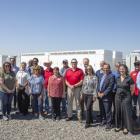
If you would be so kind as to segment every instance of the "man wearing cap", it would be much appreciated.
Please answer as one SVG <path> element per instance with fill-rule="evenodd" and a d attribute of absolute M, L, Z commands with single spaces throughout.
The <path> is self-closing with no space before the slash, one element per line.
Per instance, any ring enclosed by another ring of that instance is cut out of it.
<path fill-rule="evenodd" d="M 15 74 L 16 75 L 19 70 L 19 67 L 16 66 L 16 57 L 12 56 L 11 58 L 10 56 L 10 61 L 12 70 Z M 16 90 L 15 88 L 14 97 L 14 108 L 16 111 L 17 101 L 17 95 Z"/>
<path fill-rule="evenodd" d="M 140 61 L 135 61 L 134 64 L 135 69 L 132 71 L 131 71 L 130 75 L 133 80 L 135 84 L 135 88 L 134 93 L 132 98 L 133 104 L 133 109 L 134 113 L 133 111 L 134 115 L 133 113 L 135 120 L 137 118 L 137 114 L 136 116 L 137 112 L 136 114 L 137 103 L 139 92 L 139 90 L 138 90 L 136 82 L 138 74 L 140 70 Z"/>
<path fill-rule="evenodd" d="M 69 68 L 68 64 L 68 60 L 66 59 L 65 58 L 62 62 L 63 66 L 60 70 L 60 75 L 64 77 L 65 77 L 65 74 L 66 72 Z M 62 112 L 66 113 L 66 109 L 67 111 L 66 106 L 66 97 L 64 98 L 62 98 Z M 65 89 L 67 93 L 67 86 Z M 66 93 L 65 95 L 67 95 Z"/>
<path fill-rule="evenodd" d="M 44 65 L 46 68 L 44 72 L 45 88 L 46 97 L 45 100 L 45 113 L 46 115 L 49 111 L 49 105 L 48 92 L 47 87 L 48 89 L 48 81 L 51 75 L 52 77 L 53 73 L 53 68 L 51 67 L 52 63 L 52 61 L 46 60 L 48 61 L 44 62 Z"/>
<path fill-rule="evenodd" d="M 66 71 L 65 78 L 67 87 L 68 85 L 67 94 L 67 102 L 68 100 L 67 113 L 68 117 L 67 117 L 66 121 L 68 121 L 72 120 L 72 116 L 73 104 L 73 99 L 75 98 L 76 105 L 77 115 L 78 120 L 80 117 L 80 94 L 82 83 L 83 83 L 84 75 L 83 71 L 79 68 L 77 67 L 77 63 L 78 63 L 76 59 L 75 58 L 71 60 L 71 64 L 72 68 L 70 68 Z"/>

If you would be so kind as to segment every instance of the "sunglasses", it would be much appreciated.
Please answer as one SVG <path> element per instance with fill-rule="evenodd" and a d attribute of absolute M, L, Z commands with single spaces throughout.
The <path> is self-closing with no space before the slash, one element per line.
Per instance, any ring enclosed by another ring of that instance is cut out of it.
<path fill-rule="evenodd" d="M 10 65 L 5 65 L 5 67 L 10 67 Z"/>
<path fill-rule="evenodd" d="M 93 70 L 91 68 L 87 68 L 87 70 Z"/>

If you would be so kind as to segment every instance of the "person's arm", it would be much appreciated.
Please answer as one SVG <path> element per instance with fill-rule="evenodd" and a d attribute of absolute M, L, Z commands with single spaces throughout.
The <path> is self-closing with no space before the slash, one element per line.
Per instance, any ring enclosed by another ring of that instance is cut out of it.
<path fill-rule="evenodd" d="M 82 86 L 83 80 L 81 80 L 81 81 L 74 85 L 74 87 L 77 87 Z"/>
<path fill-rule="evenodd" d="M 27 87 L 29 91 L 30 96 L 32 94 L 31 83 L 33 77 L 31 76 L 28 80 L 28 85 Z"/>
<path fill-rule="evenodd" d="M 30 78 L 30 75 L 27 71 L 26 80 L 23 86 L 26 87 L 28 86 L 29 82 L 28 82 Z"/>
<path fill-rule="evenodd" d="M 137 76 L 136 82 L 137 86 L 137 87 L 139 90 L 140 92 L 140 71 Z"/>
<path fill-rule="evenodd" d="M 12 92 L 11 91 L 11 90 L 8 89 L 4 83 L 4 80 L 1 76 L 0 78 L 0 85 L 2 89 L 3 89 L 8 93 Z"/>
<path fill-rule="evenodd" d="M 16 76 L 14 79 L 14 85 L 12 90 L 11 91 L 13 94 L 15 92 L 16 86 Z"/>
<path fill-rule="evenodd" d="M 84 73 L 81 69 L 80 81 L 79 83 L 78 81 L 78 83 L 73 86 L 76 87 L 82 86 L 84 78 Z"/>
<path fill-rule="evenodd" d="M 66 95 L 65 91 L 65 86 L 66 88 L 65 83 L 64 77 L 63 79 L 63 96 L 61 97 L 65 98 L 65 93 Z"/>
<path fill-rule="evenodd" d="M 68 81 L 66 79 L 65 82 L 68 87 L 72 89 L 74 86 L 70 85 Z"/>
<path fill-rule="evenodd" d="M 131 94 L 132 96 L 135 92 L 135 84 L 132 78 L 130 78 L 129 85 L 130 83 L 130 88 Z"/>
<path fill-rule="evenodd" d="M 48 80 L 48 88 L 47 86 L 48 97 L 50 97 L 50 77 Z"/>
<path fill-rule="evenodd" d="M 134 94 L 135 86 L 135 85 L 134 84 L 130 85 L 131 96 L 132 95 Z"/>
<path fill-rule="evenodd" d="M 96 97 L 97 97 L 97 77 L 96 79 L 95 77 L 94 82 L 93 89 L 94 87 L 93 96 Z"/>

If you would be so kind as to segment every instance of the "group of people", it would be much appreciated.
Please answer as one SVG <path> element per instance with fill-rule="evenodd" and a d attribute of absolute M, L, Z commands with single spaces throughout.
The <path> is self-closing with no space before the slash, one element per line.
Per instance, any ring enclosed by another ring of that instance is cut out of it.
<path fill-rule="evenodd" d="M 43 120 L 45 115 L 51 112 L 53 121 L 61 119 L 61 111 L 66 113 L 66 121 L 70 121 L 73 120 L 73 101 L 75 98 L 75 102 L 77 114 L 77 119 L 82 122 L 84 115 L 85 110 L 86 123 L 85 121 L 85 128 L 90 127 L 93 122 L 93 105 L 96 100 L 99 104 L 99 112 L 98 117 L 100 120 L 100 125 L 102 126 L 106 125 L 105 130 L 107 131 L 111 130 L 113 125 L 115 125 L 115 132 L 123 131 L 124 135 L 134 131 L 134 123 L 137 117 L 137 101 L 140 108 L 140 62 L 136 61 L 134 64 L 135 68 L 136 69 L 129 74 L 127 66 L 118 62 L 116 65 L 116 71 L 111 71 L 110 63 L 104 62 L 105 61 L 100 62 L 100 69 L 95 72 L 87 57 L 83 59 L 84 70 L 78 68 L 78 63 L 77 59 L 73 58 L 70 62 L 71 66 L 68 65 L 68 60 L 63 60 L 63 66 L 60 70 L 58 66 L 53 68 L 51 66 L 52 62 L 50 61 L 44 62 L 45 69 L 41 66 L 37 65 L 39 60 L 36 57 L 29 61 L 28 66 L 24 61 L 21 64 L 19 69 L 16 65 L 16 58 L 10 58 L 10 61 L 5 62 L 2 69 L 0 73 L 0 99 L 2 103 L 2 110 L 3 120 L 7 121 L 11 119 L 11 112 L 12 100 L 14 96 L 14 109 L 17 107 L 20 114 L 27 115 L 30 105 L 32 109 L 32 112 L 36 118 Z"/>

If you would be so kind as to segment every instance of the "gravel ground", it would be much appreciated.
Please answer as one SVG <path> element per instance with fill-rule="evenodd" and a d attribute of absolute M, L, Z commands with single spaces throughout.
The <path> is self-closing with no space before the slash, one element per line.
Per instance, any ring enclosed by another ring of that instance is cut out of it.
<path fill-rule="evenodd" d="M 26 116 L 21 116 L 13 114 L 13 116 L 12 114 L 13 119 L 9 121 L 2 121 L 4 120 L 0 119 L 0 140 L 43 140 L 41 139 L 48 140 L 140 140 L 140 135 L 134 135 L 128 134 L 127 136 L 123 135 L 122 131 L 117 133 L 114 132 L 114 129 L 108 132 L 106 132 L 104 127 L 97 126 L 93 126 L 87 129 L 84 129 L 84 122 L 82 123 L 77 122 L 79 121 L 72 121 L 66 122 L 65 119 L 61 119 L 60 121 L 52 121 L 51 119 L 47 118 L 44 120 L 42 120 L 34 119 L 32 115 L 30 114 Z"/>

